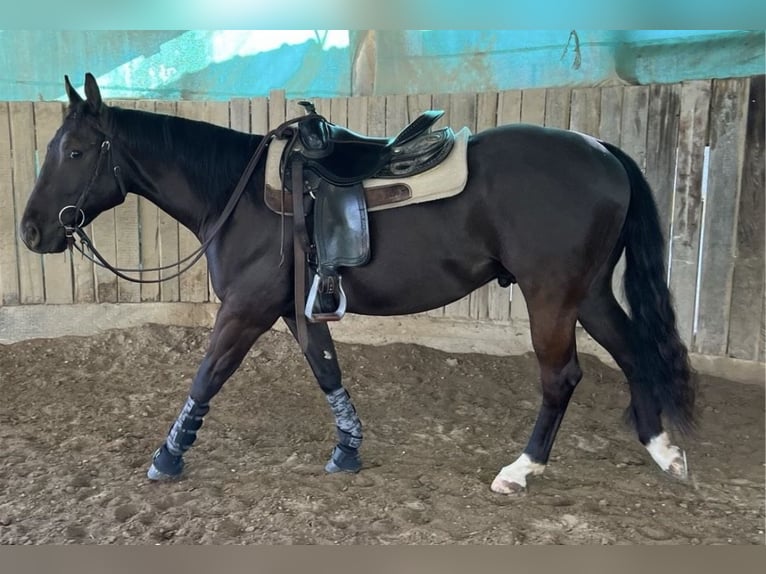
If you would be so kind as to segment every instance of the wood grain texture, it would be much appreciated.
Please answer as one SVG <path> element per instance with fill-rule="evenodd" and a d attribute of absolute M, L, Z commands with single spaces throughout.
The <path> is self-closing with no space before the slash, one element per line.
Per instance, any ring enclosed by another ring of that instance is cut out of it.
<path fill-rule="evenodd" d="M 708 81 L 691 81 L 683 84 L 681 96 L 681 109 L 679 121 L 679 136 L 678 161 L 671 244 L 671 258 L 670 285 L 675 301 L 679 333 L 683 341 L 690 347 L 693 342 L 693 334 L 702 212 L 701 190 L 703 173 L 704 151 L 708 141 L 709 109 L 712 84 Z"/>
<path fill-rule="evenodd" d="M 190 302 L 204 302 L 208 300 L 208 275 L 206 259 L 203 257 L 181 275 L 179 279 L 180 289 L 180 300 Z M 177 105 L 176 113 L 180 117 L 197 120 L 207 121 L 209 106 L 209 102 L 179 101 Z M 199 248 L 200 242 L 193 232 L 180 224 L 178 239 L 180 257 L 184 258 Z"/>
<path fill-rule="evenodd" d="M 36 155 L 35 132 L 33 103 L 29 102 L 10 102 L 9 106 L 11 139 L 13 147 L 12 162 L 14 203 L 20 218 L 33 188 L 36 177 Z M 31 251 L 19 242 L 17 252 L 20 295 L 19 302 L 23 304 L 43 303 L 45 299 L 45 291 L 42 256 Z"/>
<path fill-rule="evenodd" d="M 740 78 L 728 80 L 713 80 L 711 99 L 708 179 L 704 213 L 705 227 L 700 263 L 698 321 L 694 344 L 694 351 L 705 354 L 724 355 L 727 349 L 733 272 L 736 253 L 736 221 L 740 195 L 742 166 L 747 125 L 747 100 L 749 93 L 749 78 Z"/>
<path fill-rule="evenodd" d="M 766 148 L 766 100 L 764 75 L 751 78 L 747 104 L 746 137 L 743 151 L 744 155 L 740 179 L 741 189 L 739 198 L 734 265 L 732 285 L 727 355 L 736 358 L 764 362 L 764 336 L 766 332 L 764 303 L 766 276 L 764 268 L 766 253 L 764 238 L 766 234 L 766 201 L 764 195 L 766 183 L 764 152 Z"/>
<path fill-rule="evenodd" d="M 0 101 L 0 305 L 16 305 L 20 304 L 18 258 L 17 249 L 24 249 L 23 244 L 17 245 L 18 224 L 14 213 L 21 213 L 22 207 L 15 208 L 12 163 L 12 153 L 10 123 L 10 112 L 8 103 Z"/>
<path fill-rule="evenodd" d="M 140 231 L 139 198 L 134 194 L 129 192 L 123 203 L 114 209 L 115 240 L 116 257 L 113 263 L 118 267 L 132 269 L 138 268 L 140 263 Z M 117 298 L 119 302 L 139 302 L 141 298 L 141 285 L 117 277 Z M 125 109 L 136 109 L 137 100 L 112 100 L 109 104 Z"/>
<path fill-rule="evenodd" d="M 160 250 L 159 257 L 161 266 L 171 265 L 179 260 L 179 225 L 177 221 L 161 210 L 159 216 L 159 242 Z M 180 281 L 178 277 L 161 282 L 160 287 L 160 299 L 164 302 L 180 301 Z M 171 115 L 176 115 L 176 102 L 166 101 L 157 101 L 155 105 L 156 112 Z M 178 266 L 174 266 L 162 272 L 162 277 L 168 277 L 178 271 Z"/>

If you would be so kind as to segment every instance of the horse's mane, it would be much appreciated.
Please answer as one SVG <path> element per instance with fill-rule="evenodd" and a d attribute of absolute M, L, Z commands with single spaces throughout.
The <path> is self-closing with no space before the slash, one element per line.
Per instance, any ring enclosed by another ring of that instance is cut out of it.
<path fill-rule="evenodd" d="M 173 116 L 115 107 L 110 107 L 111 129 L 130 146 L 139 148 L 153 154 L 157 159 L 181 166 L 195 189 L 202 195 L 204 200 L 219 208 L 223 206 L 239 180 L 246 165 L 263 136 L 248 134 L 202 122 Z"/>

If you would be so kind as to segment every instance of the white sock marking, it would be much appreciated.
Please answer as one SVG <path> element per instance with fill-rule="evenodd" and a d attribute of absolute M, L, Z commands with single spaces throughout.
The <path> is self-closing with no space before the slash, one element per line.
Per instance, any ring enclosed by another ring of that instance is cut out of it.
<path fill-rule="evenodd" d="M 686 478 L 687 473 L 686 458 L 682 450 L 678 447 L 671 444 L 667 432 L 663 432 L 652 438 L 646 446 L 647 450 L 659 467 L 663 470 L 678 478 Z"/>
<path fill-rule="evenodd" d="M 526 488 L 526 477 L 529 475 L 540 475 L 544 470 L 546 465 L 533 462 L 527 454 L 522 454 L 511 464 L 502 468 L 493 481 L 491 488 L 494 492 L 503 493 L 510 493 L 520 489 L 513 488 L 514 484 L 522 489 Z"/>

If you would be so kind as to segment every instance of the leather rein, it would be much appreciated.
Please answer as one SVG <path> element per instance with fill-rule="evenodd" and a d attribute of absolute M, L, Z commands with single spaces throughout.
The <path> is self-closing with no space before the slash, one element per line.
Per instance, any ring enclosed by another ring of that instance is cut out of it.
<path fill-rule="evenodd" d="M 91 262 L 110 271 L 118 277 L 130 282 L 139 283 L 159 283 L 176 278 L 191 268 L 204 254 L 234 210 L 271 139 L 285 137 L 286 128 L 303 120 L 304 116 L 285 121 L 276 128 L 264 135 L 244 170 L 230 198 L 206 240 L 193 252 L 175 263 L 151 268 L 123 268 L 112 265 L 101 255 L 82 227 L 86 217 L 82 207 L 101 172 L 102 164 L 108 159 L 112 165 L 112 170 L 123 198 L 128 194 L 123 180 L 120 167 L 114 164 L 111 150 L 112 146 L 110 140 L 106 139 L 102 142 L 97 163 L 90 180 L 75 204 L 65 206 L 58 214 L 59 222 L 65 229 L 69 251 L 75 249 Z M 125 273 L 135 273 L 160 272 L 175 268 L 183 263 L 183 267 L 171 275 L 155 279 L 147 279 L 132 277 Z M 62 217 L 68 210 L 73 210 L 74 215 L 72 224 L 65 224 Z M 282 240 L 284 243 L 284 222 L 283 220 Z M 94 255 L 92 256 L 85 252 L 85 248 Z M 76 245 L 78 237 L 82 246 Z"/>

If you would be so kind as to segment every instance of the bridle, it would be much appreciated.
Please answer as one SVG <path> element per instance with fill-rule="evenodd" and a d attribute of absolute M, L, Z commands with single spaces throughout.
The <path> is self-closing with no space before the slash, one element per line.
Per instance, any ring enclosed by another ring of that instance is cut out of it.
<path fill-rule="evenodd" d="M 120 167 L 114 164 L 111 141 L 107 138 L 101 143 L 98 160 L 89 181 L 75 204 L 63 207 L 58 214 L 59 223 L 64 227 L 69 250 L 75 249 L 91 262 L 112 272 L 118 277 L 130 282 L 139 283 L 159 283 L 176 278 L 191 268 L 204 254 L 234 210 L 271 139 L 286 137 L 286 128 L 302 121 L 305 117 L 298 117 L 286 121 L 264 135 L 244 170 L 230 198 L 204 242 L 192 253 L 172 264 L 149 268 L 123 268 L 112 265 L 99 253 L 92 241 L 82 227 L 86 219 L 83 207 L 86 199 L 95 185 L 105 163 L 109 163 L 123 199 L 128 195 Z M 175 268 L 181 265 L 184 266 L 171 275 L 154 279 L 148 279 L 132 277 L 125 273 L 135 273 L 160 272 Z M 65 223 L 63 217 L 69 210 L 73 211 L 73 220 L 70 224 Z M 284 219 L 283 221 L 282 238 L 284 243 Z M 78 238 L 82 247 L 77 244 Z"/>

